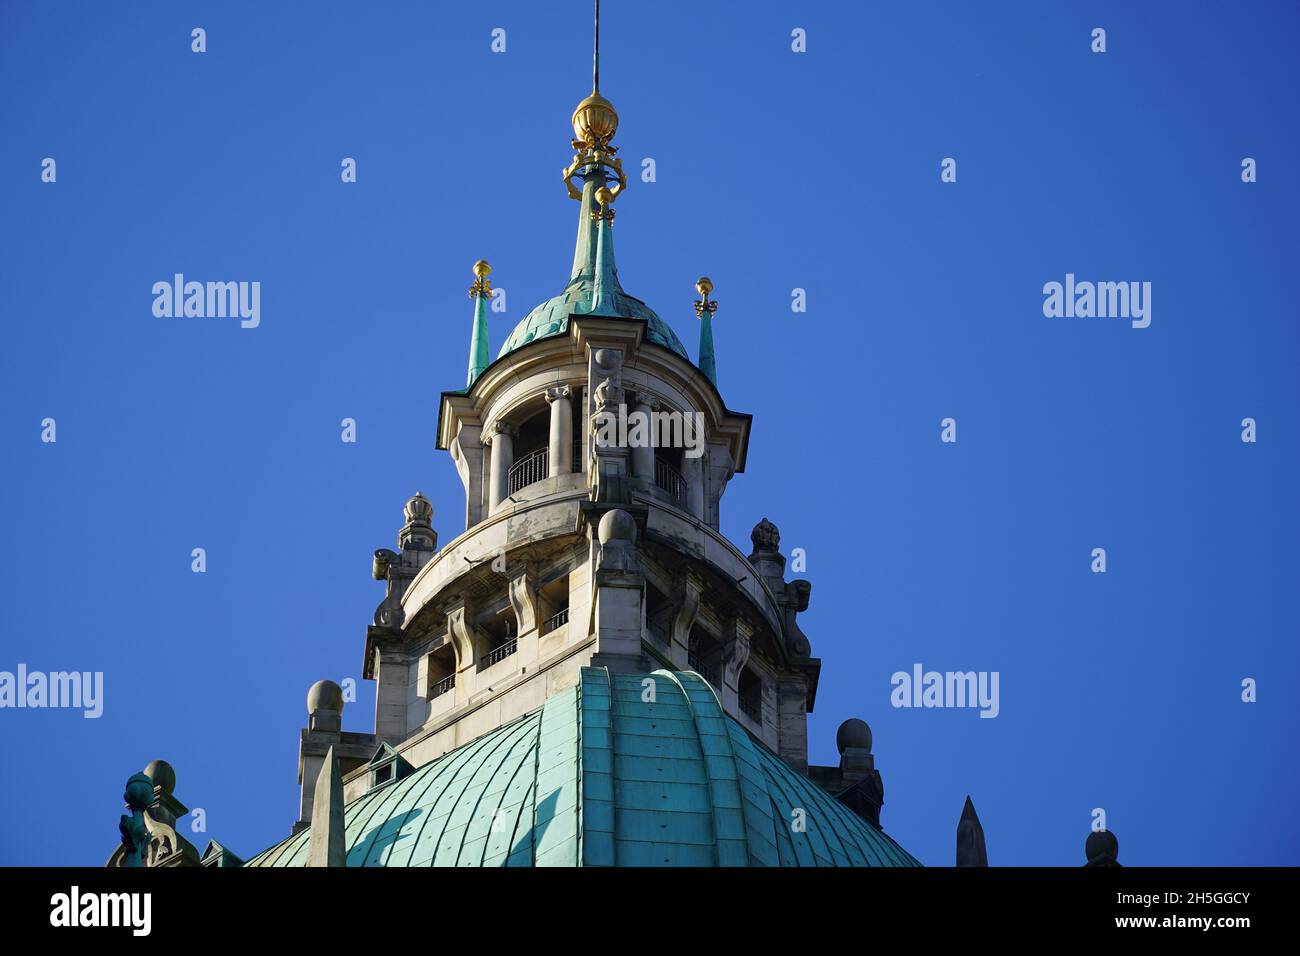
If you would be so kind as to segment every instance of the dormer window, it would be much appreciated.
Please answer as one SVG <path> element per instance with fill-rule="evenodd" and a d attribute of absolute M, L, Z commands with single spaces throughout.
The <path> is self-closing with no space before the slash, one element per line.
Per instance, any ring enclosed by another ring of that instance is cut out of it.
<path fill-rule="evenodd" d="M 383 743 L 375 753 L 368 765 L 370 776 L 370 790 L 374 790 L 403 778 L 413 772 L 414 767 L 389 744 Z"/>

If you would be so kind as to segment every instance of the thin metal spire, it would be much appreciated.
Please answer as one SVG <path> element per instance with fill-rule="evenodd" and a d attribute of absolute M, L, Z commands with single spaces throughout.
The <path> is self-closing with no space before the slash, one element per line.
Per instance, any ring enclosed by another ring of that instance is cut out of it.
<path fill-rule="evenodd" d="M 593 61 L 593 92 L 599 92 L 599 30 L 600 0 L 595 0 L 594 46 Z"/>

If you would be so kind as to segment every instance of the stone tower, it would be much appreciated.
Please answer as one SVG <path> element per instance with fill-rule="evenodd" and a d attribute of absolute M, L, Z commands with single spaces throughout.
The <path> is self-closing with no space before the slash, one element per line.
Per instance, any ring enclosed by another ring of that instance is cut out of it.
<path fill-rule="evenodd" d="M 598 91 L 598 69 L 590 93 L 572 113 L 574 157 L 563 178 L 579 212 L 572 272 L 564 291 L 536 307 L 516 325 L 494 360 L 489 360 L 487 317 L 492 294 L 489 263 L 475 262 L 471 297 L 473 320 L 466 386 L 442 393 L 436 440 L 458 470 L 465 492 L 464 531 L 439 548 L 430 502 L 419 493 L 407 503 L 397 551 L 382 549 L 374 555 L 374 575 L 388 587 L 366 635 L 363 675 L 377 682 L 375 736 L 304 731 L 302 823 L 310 816 L 312 781 L 329 746 L 342 756 L 348 798 L 365 790 L 361 753 L 385 743 L 416 767 L 543 705 L 552 696 L 579 683 L 582 667 L 603 667 L 616 674 L 694 670 L 714 688 L 723 709 L 792 768 L 807 772 L 806 715 L 814 703 L 819 667 L 796 619 L 808 607 L 809 582 L 786 581 L 777 528 L 764 518 L 754 529 L 748 554 L 718 532 L 723 498 L 731 478 L 744 469 L 752 418 L 729 408 L 717 384 L 709 279 L 695 284 L 701 298 L 681 313 L 700 327 L 700 363 L 694 363 L 668 322 L 622 288 L 614 256 L 615 204 L 628 186 L 615 145 L 618 112 Z"/>

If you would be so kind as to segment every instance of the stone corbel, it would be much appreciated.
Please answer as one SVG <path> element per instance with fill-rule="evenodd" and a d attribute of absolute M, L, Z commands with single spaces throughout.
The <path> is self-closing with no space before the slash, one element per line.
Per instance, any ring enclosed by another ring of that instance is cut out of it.
<path fill-rule="evenodd" d="M 695 574 L 688 572 L 683 583 L 681 598 L 671 623 L 671 643 L 680 645 L 688 649 L 690 632 L 697 618 L 704 584 L 702 578 Z"/>
<path fill-rule="evenodd" d="M 733 635 L 726 645 L 724 652 L 724 683 L 730 688 L 737 688 L 739 677 L 750 656 L 753 628 L 743 618 L 735 618 L 732 627 Z"/>
<path fill-rule="evenodd" d="M 456 672 L 461 673 L 474 667 L 476 663 L 476 630 L 467 613 L 466 607 L 462 604 L 447 612 L 448 635 L 454 651 Z"/>
<path fill-rule="evenodd" d="M 811 655 L 810 642 L 797 623 L 797 614 L 808 609 L 811 590 L 811 584 L 808 580 L 799 579 L 786 583 L 784 598 L 786 648 L 789 654 L 794 657 L 805 658 Z"/>
<path fill-rule="evenodd" d="M 508 585 L 509 599 L 517 619 L 518 629 L 517 634 L 522 635 L 535 629 L 538 623 L 536 579 L 535 575 L 529 572 L 527 566 L 521 564 L 514 569 Z"/>

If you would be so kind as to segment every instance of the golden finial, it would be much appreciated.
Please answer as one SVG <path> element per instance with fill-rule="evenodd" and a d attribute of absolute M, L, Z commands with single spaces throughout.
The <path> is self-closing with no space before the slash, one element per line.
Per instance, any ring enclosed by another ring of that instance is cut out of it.
<path fill-rule="evenodd" d="M 594 199 L 602 207 L 598 210 L 593 209 L 591 215 L 593 221 L 605 220 L 612 223 L 616 212 L 611 206 L 615 194 L 607 186 L 601 186 L 595 191 Z"/>
<path fill-rule="evenodd" d="M 490 263 L 480 259 L 474 263 L 473 270 L 476 280 L 471 286 L 469 290 L 470 297 L 483 297 L 490 296 L 492 291 L 490 282 L 487 278 L 491 271 Z"/>
<path fill-rule="evenodd" d="M 618 150 L 611 142 L 618 129 L 619 118 L 613 104 L 599 93 L 599 0 L 596 0 L 595 9 L 593 68 L 593 90 L 576 107 L 571 118 L 574 135 L 571 144 L 576 153 L 564 174 L 567 190 L 572 199 L 582 200 L 582 190 L 571 182 L 580 172 L 585 177 L 592 167 L 601 168 L 613 183 L 612 197 L 616 197 L 627 184 L 619 159 L 615 158 Z"/>
<path fill-rule="evenodd" d="M 710 300 L 708 296 L 714 287 L 712 281 L 706 276 L 702 276 L 696 281 L 695 288 L 702 298 L 694 303 L 697 318 L 702 318 L 705 312 L 711 315 L 717 311 L 718 303 L 714 300 Z"/>
<path fill-rule="evenodd" d="M 610 143 L 617 131 L 619 119 L 613 104 L 597 92 L 593 92 L 581 101 L 575 109 L 571 120 L 574 133 L 573 147 L 577 149 L 602 150 L 612 155 L 618 151 Z"/>

